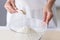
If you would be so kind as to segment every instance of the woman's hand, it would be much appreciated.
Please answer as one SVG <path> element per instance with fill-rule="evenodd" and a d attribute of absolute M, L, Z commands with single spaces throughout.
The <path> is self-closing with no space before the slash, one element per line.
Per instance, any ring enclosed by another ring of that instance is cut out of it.
<path fill-rule="evenodd" d="M 7 0 L 4 6 L 6 10 L 10 12 L 10 13 L 14 13 L 18 11 L 16 11 L 17 9 L 15 4 L 15 0 Z"/>
<path fill-rule="evenodd" d="M 45 7 L 43 9 L 43 21 L 47 23 L 48 24 L 52 18 L 53 17 L 53 13 L 51 8 Z"/>

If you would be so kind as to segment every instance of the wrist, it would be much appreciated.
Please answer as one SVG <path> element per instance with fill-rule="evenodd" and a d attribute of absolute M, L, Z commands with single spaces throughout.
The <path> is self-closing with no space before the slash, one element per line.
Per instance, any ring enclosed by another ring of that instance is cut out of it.
<path fill-rule="evenodd" d="M 51 11 L 52 13 L 52 8 L 50 8 L 46 6 L 43 8 L 43 11 Z"/>
<path fill-rule="evenodd" d="M 52 7 L 48 6 L 43 7 L 46 9 L 52 10 Z"/>
<path fill-rule="evenodd" d="M 50 9 L 52 9 L 53 6 L 55 2 L 55 0 L 48 0 L 45 6 Z"/>

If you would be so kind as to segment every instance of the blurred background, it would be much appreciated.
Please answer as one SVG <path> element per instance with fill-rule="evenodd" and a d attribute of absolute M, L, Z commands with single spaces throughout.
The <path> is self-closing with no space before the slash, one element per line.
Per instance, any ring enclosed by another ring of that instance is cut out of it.
<path fill-rule="evenodd" d="M 7 0 L 0 0 L 0 26 L 5 26 L 6 24 L 6 10 L 4 9 L 4 5 L 6 1 Z"/>

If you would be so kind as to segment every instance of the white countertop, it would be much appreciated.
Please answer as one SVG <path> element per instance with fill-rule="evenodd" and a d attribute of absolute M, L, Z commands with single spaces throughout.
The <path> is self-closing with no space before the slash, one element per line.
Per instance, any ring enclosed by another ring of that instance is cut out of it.
<path fill-rule="evenodd" d="M 0 40 L 16 40 L 16 36 L 17 38 L 21 37 L 19 35 L 21 34 L 16 34 L 15 32 L 9 31 L 8 32 L 9 28 L 4 26 L 2 28 L 0 25 Z M 46 32 L 44 36 L 46 37 L 44 38 L 43 36 L 43 40 L 44 39 L 50 40 L 48 39 L 54 40 L 58 40 L 59 39 L 60 40 L 60 31 L 59 33 L 60 29 L 60 28 L 56 28 L 52 29 L 48 29 L 47 34 Z M 53 31 L 48 31 L 50 30 L 55 30 Z M 55 32 L 56 29 L 57 32 Z M 7 30 L 7 31 L 6 32 L 6 30 Z M 52 35 L 52 36 L 51 37 L 51 35 Z M 20 39 L 19 38 L 19 40 L 20 40 Z"/>

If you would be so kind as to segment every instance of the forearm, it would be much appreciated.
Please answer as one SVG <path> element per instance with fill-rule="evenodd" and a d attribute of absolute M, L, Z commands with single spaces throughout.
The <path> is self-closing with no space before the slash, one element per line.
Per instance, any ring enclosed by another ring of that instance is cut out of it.
<path fill-rule="evenodd" d="M 46 6 L 46 7 L 51 9 L 53 6 L 55 2 L 55 0 L 47 0 L 47 2 L 45 6 Z"/>

